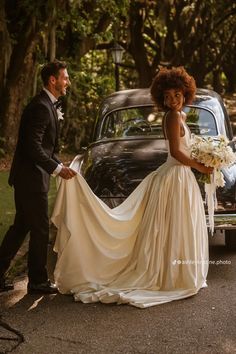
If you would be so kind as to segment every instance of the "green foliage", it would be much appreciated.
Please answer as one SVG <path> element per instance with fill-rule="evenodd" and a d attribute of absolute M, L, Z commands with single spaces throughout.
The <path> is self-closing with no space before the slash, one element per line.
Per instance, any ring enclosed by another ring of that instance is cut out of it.
<path fill-rule="evenodd" d="M 114 73 L 114 66 L 109 51 L 115 39 L 124 47 L 123 66 L 119 67 L 121 84 L 121 88 L 146 87 L 150 85 L 153 76 L 160 66 L 174 66 L 183 65 L 195 77 L 198 87 L 210 86 L 217 90 L 223 88 L 232 91 L 236 89 L 236 73 L 235 69 L 236 55 L 236 2 L 227 0 L 186 0 L 170 1 L 136 0 L 132 1 L 126 0 L 39 0 L 35 2 L 28 0 L 9 0 L 5 1 L 6 19 L 0 18 L 7 25 L 12 47 L 11 67 L 15 70 L 14 60 L 22 58 L 27 62 L 29 55 L 23 51 L 27 36 L 33 41 L 40 37 L 38 44 L 32 55 L 35 59 L 35 65 L 42 64 L 51 57 L 50 47 L 56 48 L 56 57 L 69 63 L 69 71 L 72 81 L 72 85 L 69 95 L 64 101 L 65 118 L 61 132 L 61 138 L 64 149 L 78 151 L 91 141 L 93 126 L 96 119 L 99 105 L 104 97 L 115 90 Z M 52 44 L 52 31 L 56 27 L 56 42 Z M 2 63 L 2 67 L 7 67 L 8 63 L 7 59 Z M 30 32 L 35 33 L 35 37 L 28 36 Z M 13 71 L 5 74 L 7 79 Z M 0 37 L 0 46 L 4 47 Z M 26 103 L 29 97 L 24 97 Z M 22 66 L 22 61 L 17 68 Z M 6 86 L 12 83 L 6 82 Z"/>
<path fill-rule="evenodd" d="M 77 33 L 77 50 L 81 52 L 80 45 L 80 39 L 85 37 L 94 40 L 94 48 L 84 54 L 79 62 L 72 60 L 71 64 L 73 84 L 68 102 L 67 117 L 63 131 L 64 146 L 72 149 L 74 145 L 77 150 L 91 141 L 92 131 L 99 105 L 104 96 L 114 91 L 114 68 L 108 51 L 96 50 L 101 44 L 110 42 L 115 38 L 126 45 L 126 51 L 123 59 L 124 67 L 120 67 L 121 87 L 130 88 L 139 86 L 137 73 L 140 69 L 136 67 L 136 71 L 130 68 L 135 65 L 133 51 L 140 52 L 138 56 L 141 60 L 141 54 L 139 44 L 135 44 L 135 38 L 130 37 L 129 28 L 132 24 L 130 14 L 130 7 L 137 10 L 134 20 L 135 26 L 138 21 L 142 21 L 142 33 L 144 41 L 147 61 L 154 73 L 161 63 L 169 63 L 173 65 L 184 65 L 196 78 L 197 83 L 202 86 L 213 82 L 212 69 L 213 62 L 215 70 L 222 62 L 223 44 L 229 37 L 236 25 L 235 16 L 227 16 L 230 11 L 234 12 L 234 5 L 229 6 L 223 1 L 212 0 L 208 1 L 196 1 L 184 0 L 176 2 L 168 2 L 164 3 L 151 1 L 141 1 L 135 0 L 132 4 L 128 1 L 104 1 L 101 8 L 101 1 L 87 1 L 71 2 L 72 32 Z M 110 24 L 99 32 L 97 30 L 101 22 L 105 17 Z M 221 78 L 226 76 L 221 74 Z"/>
<path fill-rule="evenodd" d="M 199 120 L 199 115 L 197 111 L 199 110 L 195 108 L 191 108 L 187 114 L 187 121 L 190 123 L 197 123 Z"/>
<path fill-rule="evenodd" d="M 103 19 L 107 21 L 111 24 L 110 28 L 111 29 L 113 23 L 118 21 L 120 15 L 125 15 L 129 1 L 127 0 L 116 1 L 114 0 L 103 0 L 101 5 L 101 1 L 97 0 L 89 0 L 73 1 L 67 1 L 66 12 L 64 7 L 60 7 L 57 9 L 58 27 L 64 29 L 68 24 L 73 33 L 78 35 L 80 38 L 84 37 L 88 37 L 93 38 L 97 40 L 107 40 L 111 39 L 111 32 L 109 29 L 102 31 L 100 27 Z"/>
<path fill-rule="evenodd" d="M 68 151 L 79 151 L 81 147 L 87 145 L 92 139 L 93 128 L 98 112 L 99 106 L 103 98 L 114 91 L 114 76 L 111 70 L 112 65 L 111 60 L 108 56 L 106 51 L 90 51 L 82 58 L 78 67 L 77 63 L 72 62 L 69 69 L 72 85 L 67 100 L 66 118 L 62 130 L 62 141 L 64 149 Z"/>
<path fill-rule="evenodd" d="M 9 227 L 12 223 L 14 216 L 15 211 L 14 204 L 14 200 L 13 191 L 11 187 L 7 184 L 8 176 L 8 172 L 0 172 L 0 192 L 1 196 L 0 201 L 0 243 L 5 233 Z"/>

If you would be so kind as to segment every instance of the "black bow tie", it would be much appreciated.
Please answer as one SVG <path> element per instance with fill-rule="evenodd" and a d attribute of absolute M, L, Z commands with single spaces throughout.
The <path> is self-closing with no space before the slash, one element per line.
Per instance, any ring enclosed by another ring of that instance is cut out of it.
<path fill-rule="evenodd" d="M 53 105 L 54 105 L 56 109 L 61 108 L 61 101 L 58 100 L 54 102 Z"/>

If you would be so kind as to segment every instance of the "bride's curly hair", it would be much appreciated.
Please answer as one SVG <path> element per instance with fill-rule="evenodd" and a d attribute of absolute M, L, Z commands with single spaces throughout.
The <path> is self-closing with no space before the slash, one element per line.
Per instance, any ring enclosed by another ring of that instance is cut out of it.
<path fill-rule="evenodd" d="M 195 96 L 196 90 L 196 84 L 194 78 L 187 73 L 184 67 L 172 67 L 171 69 L 165 68 L 161 68 L 157 74 L 154 78 L 151 87 L 151 95 L 154 102 L 158 108 L 166 110 L 164 103 L 164 91 L 171 89 L 179 89 L 182 91 L 185 98 L 185 104 L 191 104 Z"/>

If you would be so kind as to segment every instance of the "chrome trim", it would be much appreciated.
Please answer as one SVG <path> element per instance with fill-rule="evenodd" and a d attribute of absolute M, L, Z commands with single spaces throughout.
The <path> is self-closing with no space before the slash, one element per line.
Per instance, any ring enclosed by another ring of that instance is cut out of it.
<path fill-rule="evenodd" d="M 214 229 L 217 230 L 236 230 L 236 214 L 215 214 L 214 217 Z M 207 223 L 208 221 L 208 216 L 206 215 Z"/>

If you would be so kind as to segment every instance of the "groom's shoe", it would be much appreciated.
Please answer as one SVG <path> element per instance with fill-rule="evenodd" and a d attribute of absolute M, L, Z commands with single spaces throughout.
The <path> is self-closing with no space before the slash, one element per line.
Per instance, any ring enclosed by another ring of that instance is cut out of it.
<path fill-rule="evenodd" d="M 43 283 L 33 284 L 35 283 L 28 283 L 27 288 L 27 293 L 30 294 L 54 294 L 58 293 L 58 290 L 55 284 L 51 283 L 49 279 L 48 281 L 47 281 Z"/>
<path fill-rule="evenodd" d="M 14 286 L 12 282 L 3 277 L 4 278 L 0 278 L 0 292 L 2 292 L 9 291 L 14 289 Z"/>

